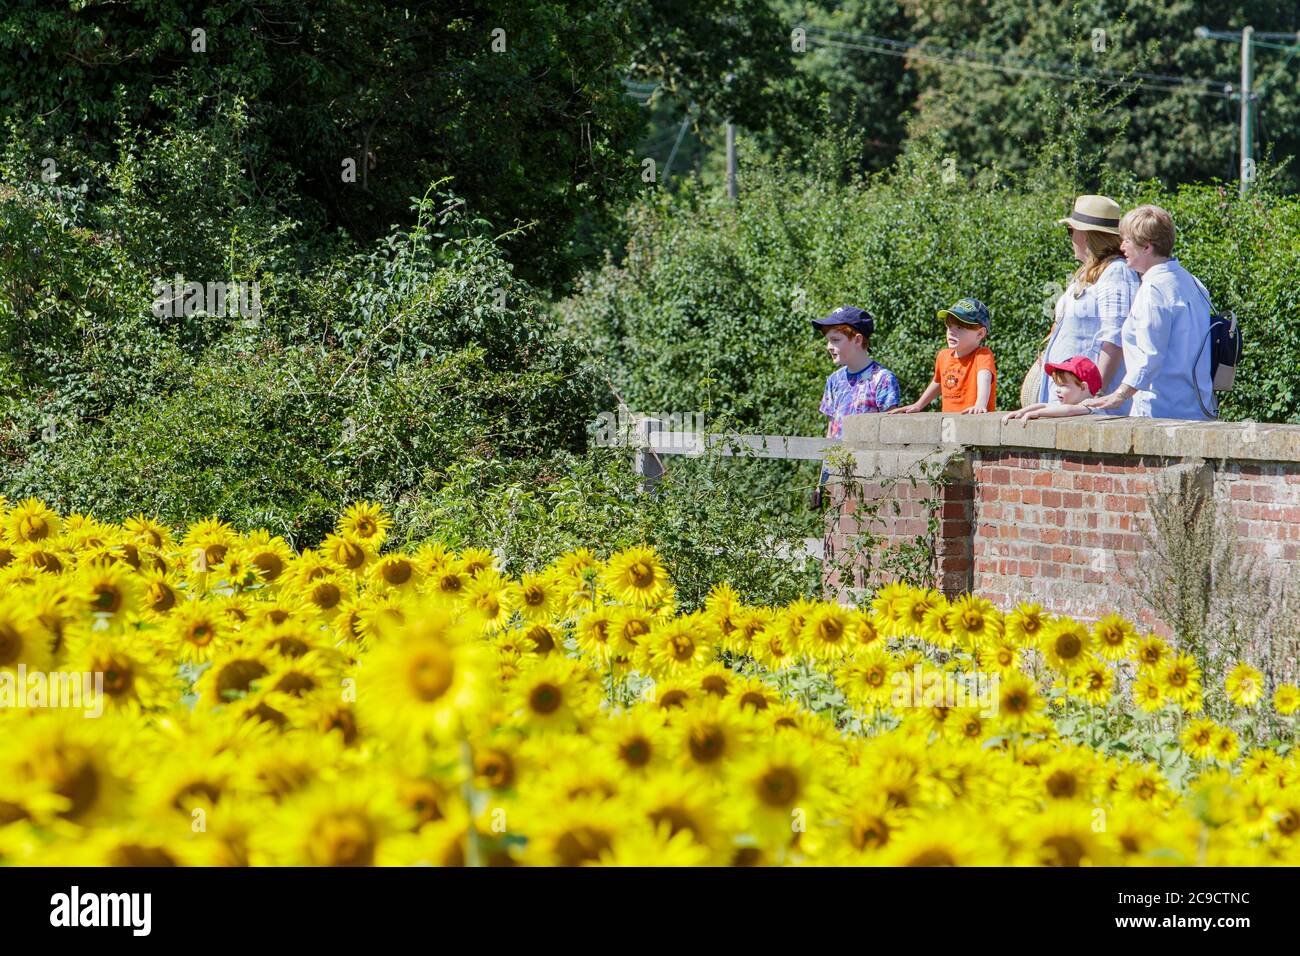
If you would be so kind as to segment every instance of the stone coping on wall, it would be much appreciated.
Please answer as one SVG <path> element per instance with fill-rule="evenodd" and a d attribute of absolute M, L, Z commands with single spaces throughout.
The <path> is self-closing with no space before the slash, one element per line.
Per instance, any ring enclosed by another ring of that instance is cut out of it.
<path fill-rule="evenodd" d="M 1241 422 L 1196 421 L 1113 416 L 1096 416 L 1002 423 L 1003 412 L 967 415 L 935 413 L 848 415 L 844 420 L 841 438 L 848 447 L 885 449 L 891 446 L 964 446 L 1024 448 L 1063 452 L 1283 462 L 1300 462 L 1300 425 Z"/>

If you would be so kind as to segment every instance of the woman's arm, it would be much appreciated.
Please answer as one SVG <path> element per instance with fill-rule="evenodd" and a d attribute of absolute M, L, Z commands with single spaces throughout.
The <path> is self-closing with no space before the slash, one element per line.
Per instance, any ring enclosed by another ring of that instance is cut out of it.
<path fill-rule="evenodd" d="M 1123 353 L 1121 345 L 1105 342 L 1101 346 L 1097 365 L 1102 378 L 1102 393 L 1109 387 L 1111 380 L 1122 363 Z"/>

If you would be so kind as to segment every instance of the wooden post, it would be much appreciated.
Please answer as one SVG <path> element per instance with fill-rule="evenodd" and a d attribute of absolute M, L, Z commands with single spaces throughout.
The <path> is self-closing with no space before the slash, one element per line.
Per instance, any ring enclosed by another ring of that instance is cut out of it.
<path fill-rule="evenodd" d="M 662 423 L 660 419 L 644 417 L 635 418 L 637 448 L 635 462 L 636 473 L 641 477 L 639 489 L 643 492 L 652 492 L 663 472 L 662 463 L 650 444 L 650 434 L 660 430 Z"/>

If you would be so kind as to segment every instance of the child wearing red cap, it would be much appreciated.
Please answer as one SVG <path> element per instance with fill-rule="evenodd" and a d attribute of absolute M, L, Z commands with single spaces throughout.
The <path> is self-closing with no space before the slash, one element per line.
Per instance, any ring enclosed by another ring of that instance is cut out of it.
<path fill-rule="evenodd" d="M 1052 402 L 1032 404 L 1003 416 L 1003 423 L 1018 420 L 1027 421 L 1042 418 L 1066 417 L 1093 414 L 1099 410 L 1083 406 L 1082 402 L 1096 395 L 1102 387 L 1102 376 L 1094 362 L 1082 355 L 1076 355 L 1061 363 L 1046 363 L 1043 370 L 1052 378 L 1056 398 Z"/>

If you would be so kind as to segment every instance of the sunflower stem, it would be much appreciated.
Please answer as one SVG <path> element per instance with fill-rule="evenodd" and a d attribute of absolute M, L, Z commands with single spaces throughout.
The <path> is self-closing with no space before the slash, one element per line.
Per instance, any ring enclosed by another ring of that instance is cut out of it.
<path fill-rule="evenodd" d="M 463 786 L 463 796 L 468 808 L 466 863 L 468 867 L 482 867 L 482 861 L 479 837 L 475 826 L 476 802 L 477 793 L 473 785 L 474 769 L 472 750 L 467 736 L 461 736 L 461 758 L 466 777 Z"/>

